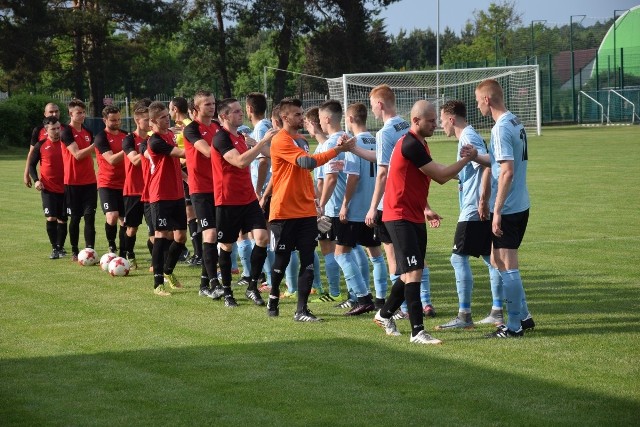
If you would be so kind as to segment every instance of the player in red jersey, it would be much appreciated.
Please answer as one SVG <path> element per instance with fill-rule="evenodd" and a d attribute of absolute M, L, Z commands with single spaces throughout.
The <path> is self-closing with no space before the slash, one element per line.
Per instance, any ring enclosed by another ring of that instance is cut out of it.
<path fill-rule="evenodd" d="M 137 269 L 137 263 L 134 250 L 136 241 L 137 230 L 142 221 L 144 211 L 144 207 L 141 199 L 144 187 L 143 169 L 141 164 L 143 157 L 140 153 L 140 146 L 147 138 L 147 134 L 150 129 L 149 122 L 148 107 L 139 107 L 134 110 L 134 120 L 136 124 L 136 129 L 124 138 L 122 145 L 122 149 L 125 154 L 124 160 L 125 168 L 125 180 L 123 188 L 124 210 L 124 214 L 123 221 L 126 228 L 126 233 L 124 241 L 126 256 L 130 263 L 132 269 Z"/>
<path fill-rule="evenodd" d="M 222 290 L 218 282 L 217 273 L 218 254 L 217 249 L 216 214 L 215 214 L 213 178 L 211 162 L 211 148 L 214 137 L 220 129 L 219 123 L 214 120 L 216 103 L 212 92 L 200 90 L 194 94 L 194 114 L 195 120 L 186 126 L 183 131 L 189 188 L 192 204 L 195 209 L 199 230 L 202 234 L 203 246 L 201 281 L 199 295 L 220 299 L 223 295 Z"/>
<path fill-rule="evenodd" d="M 425 138 L 432 136 L 437 124 L 436 108 L 429 101 L 421 100 L 415 103 L 411 111 L 410 131 L 399 139 L 391 156 L 384 193 L 383 220 L 392 241 L 396 260 L 396 274 L 400 275 L 392 287 L 388 300 L 377 313 L 374 319 L 377 324 L 384 328 L 388 335 L 399 335 L 392 317 L 406 298 L 412 331 L 410 342 L 420 344 L 441 344 L 441 341 L 424 332 L 422 304 L 420 298 L 420 285 L 426 252 L 427 238 L 426 221 L 440 218 L 433 218 L 427 199 L 431 178 L 441 185 L 455 177 L 463 167 L 477 156 L 477 150 L 469 145 L 462 148 L 460 161 L 446 167 L 432 160 Z"/>
<path fill-rule="evenodd" d="M 161 296 L 167 296 L 172 295 L 164 290 L 165 279 L 173 289 L 183 287 L 173 273 L 176 264 L 180 255 L 185 248 L 186 234 L 186 219 L 184 193 L 182 182 L 182 172 L 179 158 L 184 158 L 184 150 L 177 147 L 174 134 L 169 130 L 170 120 L 169 111 L 163 103 L 156 101 L 149 106 L 149 117 L 153 134 L 149 137 L 147 149 L 145 154 L 149 159 L 150 165 L 148 185 L 148 194 L 155 231 L 152 260 L 154 277 L 154 294 Z M 168 245 L 166 260 L 164 254 Z M 173 243 L 168 237 L 173 236 Z"/>
<path fill-rule="evenodd" d="M 117 249 L 115 242 L 118 222 L 120 222 L 119 245 L 119 256 L 125 257 L 126 253 L 124 239 L 127 231 L 123 226 L 122 217 L 124 213 L 123 189 L 125 178 L 125 167 L 124 160 L 125 154 L 122 149 L 122 142 L 127 134 L 120 129 L 121 123 L 121 112 L 116 106 L 107 106 L 101 111 L 106 128 L 97 134 L 94 141 L 98 166 L 98 191 L 103 212 L 105 216 L 105 232 L 109 247 L 109 252 L 116 253 Z"/>
<path fill-rule="evenodd" d="M 91 132 L 83 126 L 86 115 L 86 105 L 78 99 L 74 99 L 68 104 L 70 120 L 70 124 L 62 130 L 61 139 L 67 150 L 62 150 L 64 166 L 65 204 L 69 221 L 69 235 L 72 248 L 72 261 L 77 261 L 79 236 L 79 229 L 80 219 L 84 217 L 84 229 L 85 247 L 93 248 L 95 244 L 95 215 L 97 200 L 97 184 L 92 153 L 94 151 L 93 136 Z"/>
<path fill-rule="evenodd" d="M 66 216 L 64 210 L 64 169 L 60 136 L 60 123 L 57 117 L 52 115 L 44 120 L 44 127 L 47 137 L 36 143 L 29 158 L 29 173 L 34 182 L 35 189 L 41 192 L 44 213 L 46 218 L 46 229 L 52 248 L 50 259 L 58 259 L 66 237 Z M 40 177 L 38 177 L 36 166 L 40 161 Z M 60 232 L 61 227 L 65 232 Z"/>
<path fill-rule="evenodd" d="M 267 253 L 266 247 L 269 241 L 264 214 L 259 204 L 250 176 L 249 165 L 260 153 L 269 156 L 267 143 L 272 139 L 270 134 L 257 143 L 250 139 L 255 145 L 249 148 L 243 135 L 236 131 L 243 122 L 243 108 L 236 99 L 228 98 L 218 103 L 218 114 L 223 128 L 215 135 L 211 152 L 216 210 L 216 225 L 220 246 L 219 263 L 226 307 L 236 307 L 237 303 L 231 290 L 231 257 L 232 247 L 240 231 L 244 233 L 252 231 L 255 243 L 251 253 L 251 266 L 250 281 L 245 296 L 257 305 L 265 305 L 257 286 Z"/>
<path fill-rule="evenodd" d="M 40 124 L 33 128 L 29 150 L 26 161 L 23 179 L 25 186 L 29 188 L 33 185 L 30 176 L 30 156 L 33 151 L 35 144 L 47 138 L 46 128 L 44 124 Z M 55 103 L 47 103 L 44 109 L 44 117 L 46 118 L 52 116 L 56 117 L 58 120 L 60 117 L 60 109 Z"/>

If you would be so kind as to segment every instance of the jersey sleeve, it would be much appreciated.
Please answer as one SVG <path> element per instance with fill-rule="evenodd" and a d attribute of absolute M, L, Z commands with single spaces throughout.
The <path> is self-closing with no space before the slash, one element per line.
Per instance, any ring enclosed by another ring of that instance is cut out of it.
<path fill-rule="evenodd" d="M 221 130 L 215 134 L 213 144 L 215 149 L 223 156 L 228 152 L 235 149 L 233 142 L 232 142 L 230 134 L 225 130 Z"/>
<path fill-rule="evenodd" d="M 413 138 L 404 138 L 401 143 L 401 152 L 403 156 L 408 160 L 412 162 L 418 169 L 425 165 L 431 162 L 433 160 L 426 151 L 421 143 Z"/>
<path fill-rule="evenodd" d="M 159 154 L 170 155 L 170 154 L 174 147 L 166 142 L 163 138 L 156 134 L 153 134 L 148 141 L 148 147 L 155 153 Z"/>
<path fill-rule="evenodd" d="M 29 174 L 31 178 L 35 181 L 39 180 L 36 167 L 41 158 L 40 150 L 42 145 L 42 141 L 38 141 L 34 146 L 34 148 L 30 156 L 29 167 Z"/>
<path fill-rule="evenodd" d="M 500 125 L 498 126 L 494 126 L 491 133 L 491 143 L 493 147 L 493 153 L 496 161 L 501 161 L 514 160 L 513 145 L 511 142 L 511 134 L 505 126 Z"/>
<path fill-rule="evenodd" d="M 39 142 L 40 138 L 40 132 L 42 128 L 42 126 L 38 126 L 34 128 L 32 132 L 30 143 L 31 146 L 34 146 Z"/>
<path fill-rule="evenodd" d="M 471 132 L 464 132 L 461 136 L 459 141 L 458 148 L 457 160 L 461 159 L 460 158 L 460 151 L 462 147 L 466 145 L 470 145 L 474 146 L 477 150 L 479 155 L 487 154 L 487 148 L 485 143 L 483 139 L 474 131 Z M 478 162 L 473 161 L 468 164 L 472 165 L 473 169 L 477 169 L 481 166 Z"/>
<path fill-rule="evenodd" d="M 199 140 L 204 139 L 201 133 L 197 122 L 192 122 L 183 129 L 183 134 L 184 140 L 189 142 L 192 145 Z"/>
<path fill-rule="evenodd" d="M 354 154 L 350 152 L 345 152 L 345 159 L 344 172 L 348 175 L 360 175 L 360 158 Z"/>
<path fill-rule="evenodd" d="M 123 139 L 122 148 L 126 156 L 127 155 L 134 150 L 135 153 L 135 137 L 133 133 L 132 133 L 128 135 Z"/>
<path fill-rule="evenodd" d="M 340 172 L 343 167 L 341 167 L 344 160 L 344 154 L 339 154 L 339 155 L 329 160 L 323 167 L 323 177 L 326 177 L 327 174 L 335 174 Z M 337 142 L 337 138 L 331 138 L 326 141 L 325 151 L 335 148 Z"/>
<path fill-rule="evenodd" d="M 63 129 L 61 133 L 61 141 L 67 146 L 71 145 L 71 144 L 75 143 L 75 142 L 72 131 L 70 126 L 68 126 Z"/>
<path fill-rule="evenodd" d="M 100 154 L 103 154 L 109 151 L 111 151 L 111 148 L 107 139 L 106 136 L 105 132 L 101 132 L 96 135 L 94 142 L 94 145 Z"/>
<path fill-rule="evenodd" d="M 390 161 L 393 150 L 397 142 L 395 139 L 395 133 L 391 132 L 384 132 L 384 129 L 381 129 L 376 135 L 376 153 L 377 165 L 388 166 Z"/>

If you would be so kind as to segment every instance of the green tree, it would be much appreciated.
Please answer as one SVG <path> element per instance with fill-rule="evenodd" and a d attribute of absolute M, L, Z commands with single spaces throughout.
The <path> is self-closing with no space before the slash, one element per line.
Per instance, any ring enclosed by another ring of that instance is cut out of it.
<path fill-rule="evenodd" d="M 463 31 L 462 36 L 463 43 L 447 49 L 443 57 L 446 63 L 477 61 L 488 59 L 496 61 L 507 52 L 509 38 L 513 35 L 513 30 L 521 24 L 521 15 L 516 11 L 515 2 L 506 0 L 500 3 L 491 3 L 487 11 L 479 10 L 473 10 L 474 19 L 473 23 L 468 23 Z"/>

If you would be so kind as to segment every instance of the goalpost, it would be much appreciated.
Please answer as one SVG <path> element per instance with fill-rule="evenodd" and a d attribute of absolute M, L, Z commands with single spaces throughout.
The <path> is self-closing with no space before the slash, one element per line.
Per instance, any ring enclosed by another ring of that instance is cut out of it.
<path fill-rule="evenodd" d="M 392 88 L 396 96 L 398 115 L 408 118 L 412 105 L 419 99 L 426 99 L 435 103 L 437 107 L 448 100 L 457 99 L 464 101 L 467 106 L 468 122 L 478 129 L 490 129 L 493 125 L 492 117 L 482 117 L 476 107 L 475 88 L 484 79 L 496 79 L 504 89 L 506 107 L 520 119 L 527 130 L 541 134 L 540 82 L 538 65 L 515 66 L 423 71 L 346 74 L 339 78 L 327 79 L 330 98 L 343 101 L 343 106 L 358 102 L 364 103 L 369 108 L 369 93 L 373 87 L 385 83 Z M 380 128 L 382 124 L 369 115 L 367 126 L 371 129 Z"/>
<path fill-rule="evenodd" d="M 283 71 L 296 78 L 297 94 L 291 94 L 301 99 L 305 108 L 319 105 L 325 100 L 330 98 L 341 101 L 344 109 L 350 104 L 358 102 L 364 103 L 369 110 L 369 92 L 376 86 L 387 83 L 395 93 L 398 114 L 408 119 L 413 104 L 420 99 L 431 100 L 438 107 L 450 99 L 461 99 L 467 106 L 467 121 L 478 130 L 489 130 L 493 125 L 492 117 L 482 117 L 476 107 L 475 88 L 484 79 L 495 79 L 502 85 L 505 95 L 505 102 L 508 109 L 518 116 L 528 131 L 541 135 L 541 113 L 539 69 L 538 65 L 513 66 L 425 71 L 393 72 L 348 74 L 335 78 L 327 78 L 268 67 L 264 67 L 264 89 L 267 96 L 267 72 Z M 367 123 L 368 128 L 374 132 L 383 125 L 369 113 Z M 318 91 L 320 86 L 322 92 L 327 91 L 324 96 Z"/>

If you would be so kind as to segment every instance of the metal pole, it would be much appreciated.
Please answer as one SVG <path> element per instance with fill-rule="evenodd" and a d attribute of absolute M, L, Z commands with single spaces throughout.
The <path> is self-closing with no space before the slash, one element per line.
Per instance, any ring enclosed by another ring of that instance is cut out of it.
<path fill-rule="evenodd" d="M 440 4 L 440 0 L 437 0 L 437 36 L 436 40 L 437 44 L 436 49 L 436 99 L 439 98 L 439 79 L 440 57 Z"/>
<path fill-rule="evenodd" d="M 574 56 L 573 43 L 572 37 L 573 33 L 573 20 L 572 22 L 573 17 L 582 17 L 583 20 L 587 15 L 570 15 L 570 46 L 571 70 L 572 92 L 573 121 L 575 123 L 577 120 L 576 102 L 575 81 Z"/>
<path fill-rule="evenodd" d="M 613 65 L 615 80 L 614 84 L 616 88 L 618 84 L 617 71 L 616 73 L 617 67 L 617 53 L 616 38 L 616 34 L 617 24 L 616 26 L 617 14 L 619 12 L 627 12 L 629 9 L 620 10 L 622 9 L 615 9 L 613 15 Z M 624 16 L 624 14 L 620 16 Z"/>
<path fill-rule="evenodd" d="M 534 25 L 537 23 L 545 23 L 548 21 L 546 20 L 532 20 L 531 23 L 531 56 L 533 57 L 537 55 L 535 55 L 534 40 Z"/>

